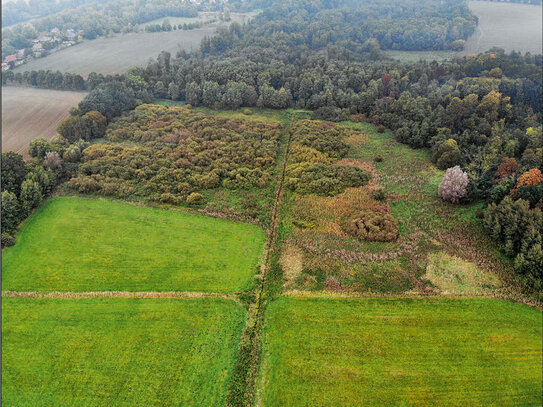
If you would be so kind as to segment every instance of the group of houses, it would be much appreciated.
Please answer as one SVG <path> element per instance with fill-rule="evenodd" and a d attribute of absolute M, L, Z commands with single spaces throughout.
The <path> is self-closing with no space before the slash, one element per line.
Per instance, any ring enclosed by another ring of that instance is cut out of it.
<path fill-rule="evenodd" d="M 2 61 L 2 71 L 6 71 L 24 63 L 29 58 L 38 58 L 43 56 L 49 51 L 58 50 L 72 46 L 82 40 L 83 32 L 70 29 L 63 31 L 55 27 L 49 32 L 40 33 L 38 37 L 32 41 L 33 45 L 30 47 L 18 50 L 16 54 L 6 56 Z"/>

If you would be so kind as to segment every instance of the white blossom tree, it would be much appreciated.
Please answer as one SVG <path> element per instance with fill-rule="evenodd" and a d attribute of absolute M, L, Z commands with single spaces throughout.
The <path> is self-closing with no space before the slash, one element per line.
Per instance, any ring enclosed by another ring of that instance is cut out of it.
<path fill-rule="evenodd" d="M 467 195 L 467 187 L 469 183 L 469 179 L 467 173 L 463 171 L 458 165 L 447 170 L 441 183 L 439 186 L 438 193 L 442 199 L 456 204 L 461 199 Z"/>

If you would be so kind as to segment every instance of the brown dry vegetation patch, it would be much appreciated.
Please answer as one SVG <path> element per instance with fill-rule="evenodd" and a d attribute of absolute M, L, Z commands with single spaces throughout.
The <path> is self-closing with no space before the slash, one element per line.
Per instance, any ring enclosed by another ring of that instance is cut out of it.
<path fill-rule="evenodd" d="M 282 251 L 280 259 L 280 264 L 282 268 L 284 273 L 285 283 L 285 288 L 289 289 L 288 288 L 293 285 L 296 277 L 299 276 L 302 271 L 303 267 L 303 254 L 302 250 L 298 247 L 293 245 L 285 244 Z"/>
<path fill-rule="evenodd" d="M 352 159 L 343 159 L 337 162 L 338 165 L 351 166 L 360 168 L 371 174 L 371 178 L 368 184 L 362 187 L 352 188 L 348 188 L 341 194 L 334 196 L 300 195 L 295 196 L 292 211 L 294 218 L 303 219 L 310 222 L 313 222 L 316 230 L 344 238 L 348 238 L 348 236 L 343 230 L 342 225 L 347 219 L 358 212 L 368 210 L 390 214 L 390 205 L 386 202 L 375 201 L 372 196 L 373 191 L 379 188 L 379 175 L 373 163 Z"/>

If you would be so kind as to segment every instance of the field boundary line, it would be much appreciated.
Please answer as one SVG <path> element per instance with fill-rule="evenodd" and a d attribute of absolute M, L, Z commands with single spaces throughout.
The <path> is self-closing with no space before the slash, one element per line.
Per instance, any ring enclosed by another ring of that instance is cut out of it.
<path fill-rule="evenodd" d="M 280 164 L 280 170 L 272 208 L 270 225 L 266 243 L 265 254 L 260 276 L 260 282 L 257 287 L 254 300 L 249 304 L 247 322 L 243 332 L 238 351 L 238 358 L 228 390 L 226 402 L 226 407 L 249 407 L 255 404 L 257 379 L 261 361 L 262 340 L 261 336 L 263 329 L 264 312 L 268 301 L 266 289 L 270 272 L 272 256 L 276 244 L 280 221 L 280 207 L 283 194 L 284 181 L 289 155 L 292 136 L 292 126 L 296 119 L 295 111 L 291 116 L 289 125 L 285 129 L 287 137 L 283 160 Z"/>
<path fill-rule="evenodd" d="M 370 293 L 342 292 L 333 292 L 319 291 L 315 292 L 296 290 L 288 290 L 278 295 L 281 297 L 299 298 L 348 299 L 354 299 L 358 298 L 365 299 L 452 299 L 493 299 L 523 304 L 535 308 L 543 310 L 543 303 L 535 300 L 518 296 L 503 294 L 493 293 L 482 294 L 478 295 L 474 294 L 449 293 L 431 294 L 425 294 L 413 292 L 399 293 L 394 294 L 390 293 Z"/>
<path fill-rule="evenodd" d="M 66 292 L 58 291 L 48 292 L 26 291 L 11 291 L 7 290 L 2 292 L 2 297 L 9 298 L 53 298 L 76 299 L 103 298 L 139 298 L 143 299 L 148 298 L 168 298 L 172 299 L 179 298 L 221 298 L 235 301 L 239 303 L 238 297 L 233 294 L 210 293 L 198 292 L 188 292 L 166 291 L 162 292 L 148 291 L 131 292 L 129 291 L 99 291 L 77 292 Z"/>

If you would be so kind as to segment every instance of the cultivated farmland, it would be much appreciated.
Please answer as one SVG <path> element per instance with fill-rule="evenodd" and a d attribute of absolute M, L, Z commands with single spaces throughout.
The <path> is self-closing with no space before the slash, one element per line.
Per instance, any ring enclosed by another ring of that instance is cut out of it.
<path fill-rule="evenodd" d="M 261 391 L 261 406 L 295 406 L 423 405 L 464 405 L 481 406 L 540 405 L 542 373 L 542 311 L 517 304 L 487 299 L 381 299 L 281 298 L 270 305 L 265 318 Z"/>
<path fill-rule="evenodd" d="M 59 123 L 69 115 L 69 110 L 78 104 L 84 97 L 86 93 L 78 92 L 48 90 L 32 88 L 8 87 L 2 86 L 2 152 L 9 151 L 15 151 L 27 157 L 28 143 L 36 137 L 43 137 L 50 139 L 55 135 Z"/>
<path fill-rule="evenodd" d="M 116 405 L 144 406 L 155 405 L 181 405 L 220 406 L 224 404 L 228 382 L 232 371 L 245 314 L 242 308 L 233 302 L 222 299 L 168 299 L 148 300 L 126 299 L 95 299 L 87 300 L 2 298 L 2 404 L 12 406 L 93 406 Z"/>
<path fill-rule="evenodd" d="M 493 47 L 503 48 L 507 52 L 513 51 L 528 52 L 535 54 L 541 54 L 543 45 L 542 14 L 543 10 L 541 6 L 507 3 L 481 1 L 470 1 L 469 8 L 479 19 L 479 24 L 474 34 L 468 39 L 462 55 L 475 54 L 486 51 Z"/>
<path fill-rule="evenodd" d="M 186 291 L 230 293 L 249 288 L 257 268 L 265 239 L 264 232 L 256 226 L 182 212 L 141 207 L 101 200 L 74 198 L 56 198 L 44 204 L 23 226 L 18 235 L 16 245 L 3 251 L 2 262 L 3 289 L 18 291 Z"/>
<path fill-rule="evenodd" d="M 34 70 L 48 70 L 75 73 L 85 76 L 92 72 L 104 74 L 121 74 L 131 67 L 145 66 L 151 58 L 155 59 L 161 51 L 170 52 L 174 57 L 177 51 L 183 50 L 187 51 L 199 49 L 200 43 L 204 37 L 213 35 L 218 27 L 228 23 L 215 23 L 191 30 L 181 30 L 151 33 L 133 33 L 117 35 L 90 40 L 54 53 L 44 58 L 35 59 L 15 69 L 15 73 Z M 244 21 L 245 15 L 239 14 L 232 17 L 236 21 Z"/>

